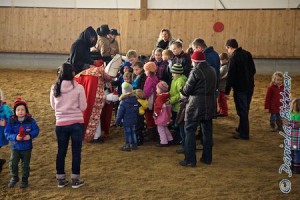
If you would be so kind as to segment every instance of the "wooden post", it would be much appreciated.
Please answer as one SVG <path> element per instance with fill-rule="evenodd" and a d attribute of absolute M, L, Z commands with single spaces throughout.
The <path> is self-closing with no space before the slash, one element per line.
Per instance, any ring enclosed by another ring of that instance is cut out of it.
<path fill-rule="evenodd" d="M 140 6 L 141 4 L 140 11 L 140 19 L 142 20 L 146 20 L 147 18 L 147 0 L 140 0 Z"/>

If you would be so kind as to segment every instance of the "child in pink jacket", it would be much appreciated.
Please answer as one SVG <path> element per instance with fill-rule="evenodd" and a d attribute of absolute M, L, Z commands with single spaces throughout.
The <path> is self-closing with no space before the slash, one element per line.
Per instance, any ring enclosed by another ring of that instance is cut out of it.
<path fill-rule="evenodd" d="M 169 102 L 170 95 L 168 91 L 168 86 L 166 82 L 162 81 L 161 81 L 157 84 L 156 89 L 157 95 L 154 104 L 154 116 L 155 124 L 157 125 L 157 129 L 160 137 L 160 144 L 156 145 L 159 147 L 164 147 L 168 146 L 171 141 L 173 141 L 173 137 L 168 128 L 168 125 L 170 121 L 171 117 L 171 106 Z"/>

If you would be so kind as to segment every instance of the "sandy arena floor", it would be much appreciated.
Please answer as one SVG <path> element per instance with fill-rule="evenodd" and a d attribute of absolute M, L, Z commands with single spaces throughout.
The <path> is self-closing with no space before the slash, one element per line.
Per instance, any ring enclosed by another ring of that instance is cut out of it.
<path fill-rule="evenodd" d="M 256 86 L 251 106 L 250 119 L 251 141 L 243 141 L 232 139 L 232 133 L 237 124 L 237 117 L 232 96 L 229 102 L 230 116 L 226 118 L 221 118 L 214 120 L 214 133 L 213 164 L 209 166 L 198 163 L 196 168 L 185 168 L 178 165 L 179 161 L 183 159 L 183 155 L 174 153 L 180 146 L 171 146 L 167 148 L 157 148 L 154 143 L 146 143 L 136 151 L 130 152 L 122 152 L 118 149 L 123 143 L 123 130 L 119 128 L 111 128 L 111 139 L 104 144 L 92 144 L 84 143 L 82 153 L 81 177 L 85 180 L 86 184 L 82 188 L 76 189 L 69 187 L 58 190 L 55 177 L 55 164 L 57 145 L 54 131 L 55 125 L 55 117 L 49 103 L 50 86 L 56 81 L 56 70 L 46 71 L 31 70 L 27 71 L 0 69 L 0 87 L 4 92 L 7 103 L 11 107 L 15 97 L 20 96 L 27 100 L 30 112 L 37 121 L 40 128 L 40 135 L 34 140 L 31 164 L 31 175 L 29 179 L 29 187 L 23 191 L 18 187 L 11 189 L 7 188 L 7 183 L 10 178 L 7 162 L 0 176 L 0 199 L 114 199 L 264 199 L 299 199 L 300 189 L 300 175 L 294 175 L 289 179 L 286 173 L 279 174 L 278 170 L 283 161 L 283 150 L 280 146 L 284 138 L 277 133 L 270 132 L 269 123 L 269 114 L 264 112 L 264 96 L 271 77 L 267 76 L 256 76 Z M 292 191 L 288 194 L 283 194 L 280 190 L 278 184 L 283 178 L 288 178 L 292 184 Z M 300 77 L 292 77 L 292 93 L 294 97 L 300 97 Z M 8 160 L 10 156 L 10 145 L 0 149 L 0 155 Z M 70 176 L 71 166 L 71 153 L 69 149 L 66 161 L 66 171 Z M 197 152 L 197 159 L 200 159 L 201 150 Z"/>

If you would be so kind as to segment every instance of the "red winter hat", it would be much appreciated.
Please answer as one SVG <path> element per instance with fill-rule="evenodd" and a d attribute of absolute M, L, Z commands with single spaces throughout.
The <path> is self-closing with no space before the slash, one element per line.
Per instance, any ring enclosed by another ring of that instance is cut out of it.
<path fill-rule="evenodd" d="M 156 64 L 153 62 L 148 62 L 144 65 L 144 69 L 145 71 L 156 72 L 156 68 L 157 68 Z"/>
<path fill-rule="evenodd" d="M 163 93 L 168 91 L 168 84 L 166 82 L 162 81 L 160 81 L 157 85 L 158 88 L 161 89 L 161 90 Z"/>
<path fill-rule="evenodd" d="M 23 105 L 25 108 L 27 114 L 29 114 L 29 111 L 27 105 L 27 103 L 24 99 L 23 101 L 21 97 L 17 97 L 13 105 L 14 114 L 15 112 L 16 114 L 16 109 L 19 105 Z"/>
<path fill-rule="evenodd" d="M 191 59 L 192 61 L 197 63 L 200 62 L 204 62 L 206 59 L 204 53 L 200 51 L 196 51 L 192 54 Z"/>

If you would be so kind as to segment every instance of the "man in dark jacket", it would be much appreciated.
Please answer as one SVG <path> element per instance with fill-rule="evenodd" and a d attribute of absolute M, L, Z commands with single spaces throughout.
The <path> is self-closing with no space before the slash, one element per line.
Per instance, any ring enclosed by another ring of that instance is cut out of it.
<path fill-rule="evenodd" d="M 249 118 L 248 118 L 250 106 L 251 101 L 254 89 L 254 77 L 256 70 L 254 62 L 251 53 L 239 47 L 237 41 L 234 39 L 230 39 L 226 42 L 225 46 L 228 52 L 231 56 L 229 60 L 228 67 L 229 69 L 228 74 L 225 91 L 227 98 L 230 93 L 231 88 L 233 88 L 234 94 L 233 93 L 234 100 L 236 107 L 237 113 L 240 119 L 239 124 L 236 135 L 233 137 L 236 139 L 240 139 L 249 140 Z"/>
<path fill-rule="evenodd" d="M 93 64 L 93 60 L 91 59 L 90 48 L 94 46 L 95 46 L 97 39 L 97 34 L 94 29 L 90 26 L 91 27 L 86 28 L 80 35 L 78 39 L 72 44 L 69 57 L 67 61 L 67 63 L 71 64 L 74 66 L 74 70 L 76 74 L 77 74 L 84 70 L 88 68 Z"/>
<path fill-rule="evenodd" d="M 215 94 L 217 78 L 216 77 L 216 73 L 213 67 L 209 66 L 205 59 L 205 55 L 200 51 L 195 51 L 192 55 L 193 68 L 185 85 L 182 89 L 181 92 L 182 95 L 188 97 L 188 103 L 186 106 L 185 119 L 185 123 L 184 128 L 186 136 L 185 137 L 185 145 L 184 147 L 185 159 L 178 164 L 185 166 L 195 166 L 197 161 L 196 160 L 196 148 L 195 133 L 198 125 L 200 124 L 202 129 L 203 135 L 203 152 L 200 161 L 206 164 L 211 164 L 212 160 L 212 119 L 215 114 L 216 110 L 216 101 Z"/>

